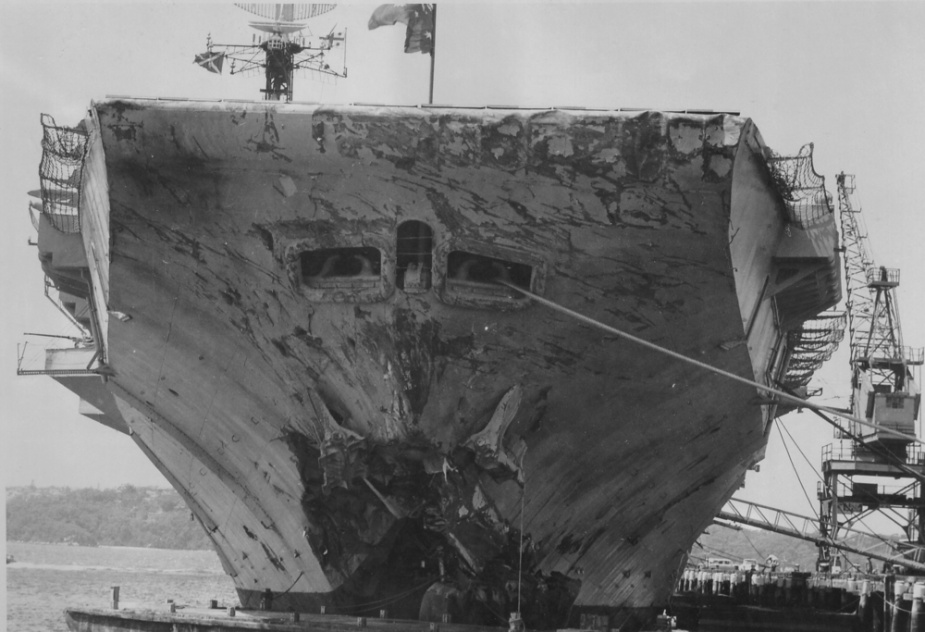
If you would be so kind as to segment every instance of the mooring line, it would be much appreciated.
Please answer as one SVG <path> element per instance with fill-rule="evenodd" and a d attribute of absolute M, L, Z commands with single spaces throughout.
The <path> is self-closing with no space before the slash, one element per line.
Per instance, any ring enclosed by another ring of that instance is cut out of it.
<path fill-rule="evenodd" d="M 304 571 L 302 571 L 297 577 L 293 583 L 281 594 L 285 594 L 289 593 L 299 580 L 300 579 L 304 576 Z"/>
<path fill-rule="evenodd" d="M 525 507 L 526 485 L 527 478 L 523 466 L 523 462 L 526 450 L 521 453 L 520 463 L 520 467 L 524 480 L 521 492 L 520 525 L 519 544 L 518 577 L 518 594 L 517 609 L 518 617 L 522 616 L 521 613 L 521 597 L 523 561 L 524 535 L 524 515 Z"/>
<path fill-rule="evenodd" d="M 756 388 L 762 391 L 803 407 L 835 415 L 853 422 L 908 441 L 925 444 L 923 440 L 859 418 L 853 415 L 831 408 L 814 404 L 805 399 L 793 396 L 783 391 L 740 376 L 689 357 L 622 331 L 528 291 L 504 280 L 497 280 L 496 282 L 520 293 L 545 306 L 597 328 L 641 345 L 645 347 L 733 380 Z"/>

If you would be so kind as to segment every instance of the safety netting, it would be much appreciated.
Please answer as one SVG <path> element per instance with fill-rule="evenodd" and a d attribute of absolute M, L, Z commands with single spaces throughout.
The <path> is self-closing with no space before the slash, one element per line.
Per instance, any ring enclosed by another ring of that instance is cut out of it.
<path fill-rule="evenodd" d="M 833 206 L 825 187 L 825 178 L 814 170 L 813 161 L 813 143 L 808 143 L 801 148 L 796 156 L 779 156 L 772 153 L 767 161 L 776 187 L 783 198 L 787 209 L 789 221 L 801 228 L 806 228 L 814 225 L 833 214 Z"/>
<path fill-rule="evenodd" d="M 80 233 L 79 203 L 81 179 L 87 144 L 87 133 L 81 129 L 57 126 L 52 116 L 42 113 L 41 120 L 43 131 L 42 147 L 43 153 L 39 170 L 42 202 L 41 212 L 56 229 L 66 233 Z"/>
<path fill-rule="evenodd" d="M 793 389 L 807 385 L 813 374 L 825 361 L 829 360 L 837 347 L 844 337 L 847 320 L 845 312 L 829 312 L 807 321 L 798 329 L 788 333 L 787 342 L 790 353 L 790 359 L 787 371 L 782 382 L 787 387 Z"/>

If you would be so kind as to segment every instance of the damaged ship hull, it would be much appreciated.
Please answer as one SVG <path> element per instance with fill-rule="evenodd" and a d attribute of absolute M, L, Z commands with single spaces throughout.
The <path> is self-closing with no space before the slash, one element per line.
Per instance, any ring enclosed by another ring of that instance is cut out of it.
<path fill-rule="evenodd" d="M 531 628 L 576 624 L 578 613 L 606 617 L 612 627 L 642 625 L 666 601 L 692 543 L 762 455 L 777 406 L 758 391 L 612 336 L 530 301 L 519 287 L 661 346 L 764 384 L 788 383 L 795 331 L 839 299 L 835 230 L 829 210 L 802 222 L 752 121 L 728 114 L 350 107 L 124 100 L 95 103 L 88 118 L 79 194 L 79 238 L 86 254 L 86 298 L 92 313 L 94 375 L 59 379 L 94 404 L 98 417 L 123 428 L 180 492 L 210 537 L 245 606 L 364 614 L 387 608 L 390 614 L 498 625 L 519 609 Z M 45 265 L 53 281 L 62 271 L 46 248 Z M 53 231 L 54 210 L 47 202 L 44 228 Z"/>

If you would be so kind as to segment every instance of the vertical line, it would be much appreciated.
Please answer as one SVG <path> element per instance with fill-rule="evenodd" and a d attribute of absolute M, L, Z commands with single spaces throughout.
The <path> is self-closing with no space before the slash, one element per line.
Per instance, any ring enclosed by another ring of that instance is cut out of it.
<path fill-rule="evenodd" d="M 433 104 L 434 80 L 435 60 L 436 38 L 436 27 L 437 7 L 434 3 L 432 16 L 433 26 L 431 48 L 430 57 L 431 55 L 430 72 L 429 100 L 429 104 Z"/>
<path fill-rule="evenodd" d="M 526 475 L 523 469 L 523 462 L 526 452 L 525 450 L 521 455 L 520 464 L 520 469 L 523 474 L 523 483 L 521 496 L 520 519 L 520 526 L 518 572 L 518 590 L 517 613 L 518 620 L 521 618 L 522 565 L 524 542 L 524 518 L 526 490 Z"/>

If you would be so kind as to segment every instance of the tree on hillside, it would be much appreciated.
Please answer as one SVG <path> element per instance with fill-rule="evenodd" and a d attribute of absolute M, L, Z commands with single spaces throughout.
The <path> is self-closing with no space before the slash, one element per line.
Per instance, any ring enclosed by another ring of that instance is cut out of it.
<path fill-rule="evenodd" d="M 85 545 L 112 545 L 182 549 L 211 549 L 210 541 L 197 521 L 190 521 L 188 510 L 176 491 L 125 485 L 117 489 L 13 488 L 7 491 L 7 538 L 11 540 L 41 542 L 64 542 Z"/>

